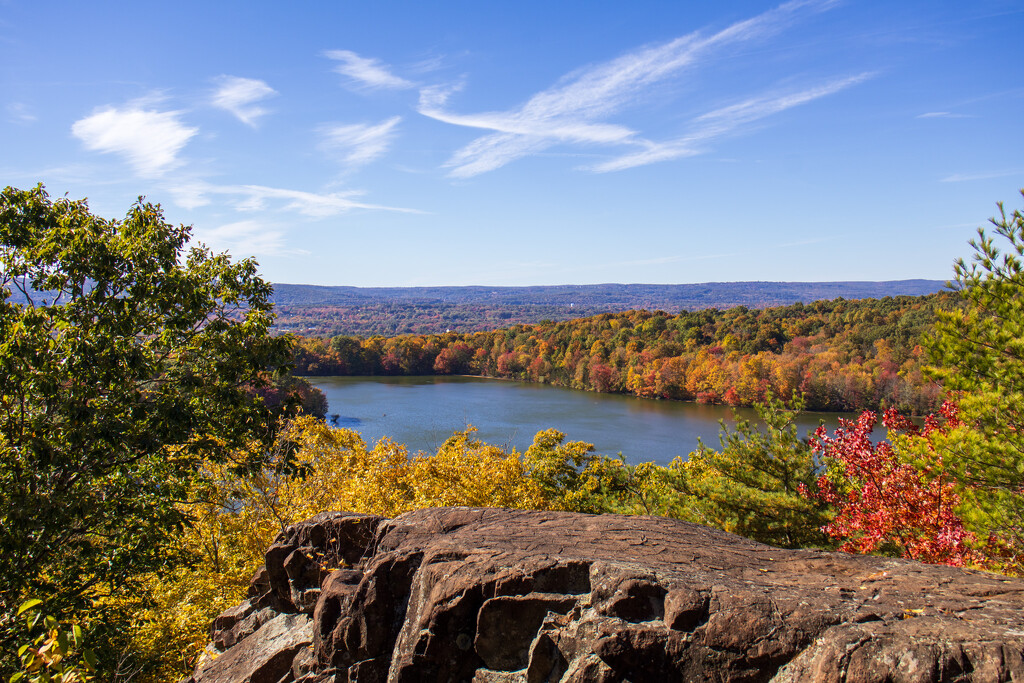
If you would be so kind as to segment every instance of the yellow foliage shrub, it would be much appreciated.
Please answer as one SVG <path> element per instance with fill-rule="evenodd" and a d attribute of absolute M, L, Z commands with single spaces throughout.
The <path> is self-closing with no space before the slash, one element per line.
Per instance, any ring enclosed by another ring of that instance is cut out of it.
<path fill-rule="evenodd" d="M 391 517 L 418 508 L 441 506 L 505 507 L 523 509 L 562 509 L 574 506 L 570 490 L 582 481 L 577 469 L 591 460 L 592 445 L 575 442 L 563 444 L 564 435 L 552 429 L 538 434 L 532 447 L 525 455 L 476 440 L 473 427 L 454 434 L 433 454 L 409 454 L 407 448 L 384 438 L 370 449 L 355 431 L 333 428 L 319 420 L 306 416 L 297 418 L 283 430 L 276 452 L 269 454 L 263 470 L 240 477 L 229 465 L 209 465 L 196 499 L 185 507 L 194 523 L 181 536 L 182 549 L 195 558 L 194 564 L 172 568 L 164 574 L 145 577 L 144 597 L 123 598 L 135 617 L 130 646 L 144 668 L 141 681 L 176 681 L 192 667 L 206 644 L 208 626 L 214 615 L 243 600 L 250 577 L 263 562 L 263 552 L 288 525 L 324 511 L 343 510 Z"/>

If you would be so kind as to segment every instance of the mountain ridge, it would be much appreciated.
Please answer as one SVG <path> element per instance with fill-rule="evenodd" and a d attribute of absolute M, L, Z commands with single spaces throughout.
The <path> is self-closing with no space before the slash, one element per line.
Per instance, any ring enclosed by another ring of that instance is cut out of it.
<path fill-rule="evenodd" d="M 532 324 L 642 309 L 679 313 L 685 311 L 742 306 L 759 309 L 832 299 L 866 299 L 899 296 L 922 296 L 944 290 L 946 282 L 937 280 L 912 279 L 892 281 L 772 282 L 747 281 L 662 285 L 648 284 L 546 285 L 511 287 L 463 286 L 367 288 L 276 283 L 273 296 L 277 318 L 276 330 L 319 336 L 343 334 L 367 335 L 426 334 L 450 331 L 469 332 L 486 331 L 518 324 Z"/>
<path fill-rule="evenodd" d="M 274 283 L 274 302 L 283 305 L 350 305 L 384 300 L 397 301 L 423 301 L 436 300 L 444 303 L 493 302 L 545 304 L 552 303 L 551 297 L 571 296 L 621 298 L 661 298 L 666 300 L 719 302 L 727 298 L 778 298 L 781 305 L 797 302 L 794 296 L 814 296 L 810 301 L 826 298 L 817 294 L 836 294 L 832 298 L 876 298 L 880 296 L 921 295 L 937 292 L 945 287 L 945 281 L 921 279 L 880 281 L 836 281 L 814 282 L 788 281 L 731 281 L 677 284 L 612 283 L 580 285 L 482 286 L 364 287 Z"/>

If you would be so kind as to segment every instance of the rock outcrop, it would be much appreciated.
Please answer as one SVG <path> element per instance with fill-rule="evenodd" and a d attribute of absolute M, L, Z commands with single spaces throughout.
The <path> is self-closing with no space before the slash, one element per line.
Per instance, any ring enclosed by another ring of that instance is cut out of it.
<path fill-rule="evenodd" d="M 219 616 L 212 626 L 211 659 L 196 670 L 192 683 L 233 682 L 276 683 L 450 681 L 500 682 L 597 681 L 1024 681 L 1024 581 L 991 574 L 884 558 L 774 548 L 713 529 L 665 518 L 459 508 L 414 511 L 391 520 L 348 513 L 326 513 L 290 527 L 266 553 L 266 567 L 254 577 L 247 602 Z"/>

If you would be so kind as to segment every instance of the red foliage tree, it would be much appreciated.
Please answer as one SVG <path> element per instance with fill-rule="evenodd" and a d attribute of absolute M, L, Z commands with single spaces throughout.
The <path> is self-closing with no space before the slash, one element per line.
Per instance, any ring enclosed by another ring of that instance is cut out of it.
<path fill-rule="evenodd" d="M 821 426 L 814 434 L 812 446 L 825 462 L 830 472 L 820 478 L 815 496 L 835 506 L 838 515 L 823 530 L 834 539 L 843 541 L 840 550 L 861 553 L 886 551 L 930 563 L 960 566 L 976 563 L 981 559 L 969 546 L 974 539 L 955 510 L 960 500 L 954 489 L 954 482 L 942 473 L 941 458 L 935 454 L 930 434 L 942 433 L 961 424 L 954 404 L 946 401 L 938 415 L 929 416 L 922 430 L 892 409 L 883 414 L 883 423 L 891 435 L 902 434 L 910 437 L 909 449 L 917 452 L 928 451 L 934 464 L 920 467 L 901 461 L 890 442 L 871 443 L 870 435 L 877 420 L 876 413 L 866 411 L 855 421 L 842 420 L 833 437 Z"/>
<path fill-rule="evenodd" d="M 595 358 L 591 361 L 590 372 L 591 383 L 595 391 L 605 393 L 612 391 L 615 378 L 615 372 L 613 368 Z"/>
<path fill-rule="evenodd" d="M 501 353 L 497 360 L 496 367 L 498 375 L 507 377 L 511 376 L 519 370 L 517 359 L 515 354 L 511 352 Z"/>

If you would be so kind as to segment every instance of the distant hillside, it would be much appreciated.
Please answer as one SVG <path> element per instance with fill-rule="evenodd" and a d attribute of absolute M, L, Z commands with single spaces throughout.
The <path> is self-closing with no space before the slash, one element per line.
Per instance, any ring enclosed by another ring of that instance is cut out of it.
<path fill-rule="evenodd" d="M 727 282 L 671 285 L 627 284 L 565 285 L 517 287 L 485 287 L 481 286 L 368 288 L 285 284 L 274 284 L 274 301 L 282 305 L 346 306 L 390 302 L 508 305 L 549 305 L 604 306 L 621 310 L 644 308 L 691 310 L 706 308 L 726 308 L 741 305 L 758 308 L 836 298 L 856 299 L 903 295 L 924 295 L 944 289 L 944 281 L 916 279 L 878 282 L 853 281 L 847 282 Z"/>
<path fill-rule="evenodd" d="M 278 316 L 277 329 L 317 335 L 352 334 L 356 335 L 484 331 L 519 323 L 537 323 L 543 320 L 560 321 L 602 313 L 644 309 L 674 313 L 711 308 L 723 309 L 741 306 L 757 309 L 821 300 L 880 298 L 903 295 L 918 296 L 943 290 L 944 281 L 918 279 L 880 282 L 731 282 L 670 285 L 630 284 L 570 285 L 518 287 L 421 287 L 367 288 L 285 284 L 275 284 L 273 298 Z"/>

